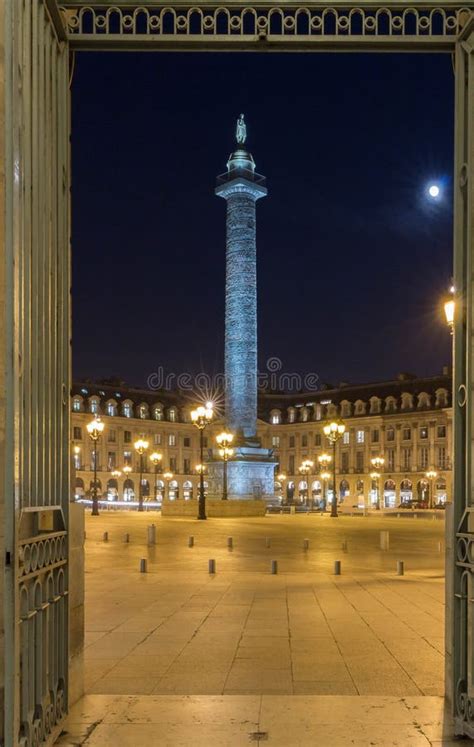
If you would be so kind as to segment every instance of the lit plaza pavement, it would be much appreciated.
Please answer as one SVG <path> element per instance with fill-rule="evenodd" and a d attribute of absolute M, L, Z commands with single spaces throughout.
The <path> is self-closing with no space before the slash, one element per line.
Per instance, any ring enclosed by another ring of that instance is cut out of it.
<path fill-rule="evenodd" d="M 327 515 L 268 516 L 263 518 L 210 520 L 162 519 L 157 515 L 110 511 L 86 521 L 86 605 L 85 698 L 72 709 L 61 743 L 94 745 L 163 744 L 245 744 L 250 740 L 281 744 L 315 744 L 353 744 L 402 745 L 451 744 L 441 738 L 449 729 L 443 721 L 444 521 L 405 515 L 331 518 Z M 147 525 L 156 524 L 156 545 L 147 546 Z M 380 550 L 380 531 L 389 530 L 389 550 Z M 405 575 L 397 576 L 397 560 L 404 560 Z M 215 559 L 216 574 L 208 574 L 208 559 Z M 138 572 L 141 558 L 147 558 L 147 573 Z M 341 560 L 341 576 L 334 575 L 334 560 Z M 270 574 L 272 560 L 278 560 L 278 575 Z M 350 734 L 340 724 L 352 720 Z"/>

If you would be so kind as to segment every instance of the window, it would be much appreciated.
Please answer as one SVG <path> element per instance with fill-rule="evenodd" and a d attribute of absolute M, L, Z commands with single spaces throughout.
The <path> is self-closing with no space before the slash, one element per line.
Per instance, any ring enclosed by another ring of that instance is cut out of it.
<path fill-rule="evenodd" d="M 168 445 L 173 447 L 176 446 L 176 435 L 174 434 L 169 434 L 168 437 Z"/>
<path fill-rule="evenodd" d="M 420 440 L 423 440 L 428 439 L 429 431 L 428 432 L 428 427 L 424 426 L 420 428 L 419 434 Z"/>
<path fill-rule="evenodd" d="M 115 451 L 111 452 L 109 450 L 108 455 L 108 470 L 112 470 L 116 468 L 116 453 Z"/>
<path fill-rule="evenodd" d="M 162 434 L 160 433 L 155 433 L 153 438 L 154 444 L 155 445 L 161 445 L 162 443 Z"/>
<path fill-rule="evenodd" d="M 100 470 L 99 469 L 99 465 L 100 455 L 98 451 L 96 455 L 94 450 L 91 451 L 90 462 L 91 467 L 92 471 L 94 468 L 94 464 L 96 461 L 96 469 Z"/>
<path fill-rule="evenodd" d="M 364 430 L 357 430 L 356 435 L 356 440 L 358 444 L 364 443 L 364 441 L 365 435 Z"/>
<path fill-rule="evenodd" d="M 112 429 L 107 431 L 107 436 L 108 442 L 113 443 L 117 442 L 116 441 L 116 430 L 114 429 Z"/>
<path fill-rule="evenodd" d="M 276 448 L 279 448 L 280 446 L 280 436 L 272 436 L 272 446 Z"/>
<path fill-rule="evenodd" d="M 169 411 L 169 421 L 172 422 L 176 422 L 176 410 L 173 408 L 172 407 Z"/>
<path fill-rule="evenodd" d="M 124 432 L 124 443 L 131 443 L 131 432 L 126 430 Z"/>
<path fill-rule="evenodd" d="M 395 450 L 393 449 L 388 449 L 387 452 L 387 467 L 389 472 L 393 472 L 395 468 Z"/>
<path fill-rule="evenodd" d="M 142 404 L 139 409 L 139 417 L 142 419 L 146 419 L 147 417 L 147 406 Z"/>
<path fill-rule="evenodd" d="M 439 447 L 437 450 L 437 464 L 438 468 L 442 469 L 446 469 L 447 466 L 446 449 L 445 447 Z"/>
<path fill-rule="evenodd" d="M 322 408 L 320 404 L 317 404 L 315 408 L 315 416 L 318 421 L 322 419 Z"/>
<path fill-rule="evenodd" d="M 302 436 L 302 447 L 307 447 L 308 443 L 308 438 L 306 434 L 305 434 L 303 435 Z"/>
<path fill-rule="evenodd" d="M 347 473 L 349 469 L 349 454 L 346 450 L 341 453 L 341 470 L 343 473 Z"/>
<path fill-rule="evenodd" d="M 411 448 L 404 448 L 402 451 L 402 455 L 403 469 L 407 471 L 412 469 L 411 468 L 411 460 L 412 452 Z"/>
<path fill-rule="evenodd" d="M 386 440 L 389 442 L 393 442 L 395 439 L 395 432 L 394 428 L 388 428 L 386 434 Z"/>
<path fill-rule="evenodd" d="M 357 451 L 356 454 L 356 472 L 360 473 L 364 471 L 364 452 L 362 451 Z"/>
<path fill-rule="evenodd" d="M 97 399 L 94 399 L 90 401 L 90 411 L 91 413 L 96 414 L 99 412 L 99 403 Z"/>
<path fill-rule="evenodd" d="M 130 403 L 124 403 L 123 406 L 123 415 L 128 418 L 130 418 L 132 415 L 132 407 Z"/>
<path fill-rule="evenodd" d="M 295 436 L 293 435 L 292 434 L 289 438 L 289 446 L 290 448 L 294 448 L 295 446 Z"/>
<path fill-rule="evenodd" d="M 132 457 L 132 452 L 130 451 L 124 451 L 123 453 L 123 457 L 124 465 L 131 465 Z"/>
<path fill-rule="evenodd" d="M 183 446 L 187 448 L 189 448 L 191 445 L 191 438 L 188 436 L 184 436 L 183 439 Z"/>
<path fill-rule="evenodd" d="M 73 401 L 73 411 L 78 412 L 82 411 L 81 410 L 81 400 L 78 398 L 74 398 Z"/>
<path fill-rule="evenodd" d="M 183 463 L 183 470 L 185 474 L 190 474 L 191 470 L 190 459 L 188 458 L 184 458 Z"/>
<path fill-rule="evenodd" d="M 162 408 L 159 406 L 155 406 L 153 410 L 153 416 L 155 420 L 160 421 L 163 419 L 163 415 Z"/>
<path fill-rule="evenodd" d="M 295 473 L 295 457 L 294 455 L 290 455 L 288 465 L 289 463 L 289 474 L 292 475 Z"/>
<path fill-rule="evenodd" d="M 80 452 L 75 452 L 73 456 L 73 461 L 74 467 L 77 471 L 81 469 L 81 456 Z"/>
<path fill-rule="evenodd" d="M 169 462 L 170 471 L 173 473 L 176 473 L 177 469 L 177 462 L 176 457 L 170 457 Z"/>
<path fill-rule="evenodd" d="M 442 425 L 443 426 L 437 426 L 437 438 L 445 438 L 446 436 L 446 426 Z"/>
<path fill-rule="evenodd" d="M 106 413 L 107 411 L 107 415 L 111 416 L 115 416 L 116 412 L 116 408 L 114 404 L 112 403 L 108 403 Z"/>
<path fill-rule="evenodd" d="M 411 428 L 404 428 L 402 432 L 402 439 L 406 441 L 407 440 L 411 440 Z"/>
<path fill-rule="evenodd" d="M 82 440 L 82 431 L 81 427 L 75 426 L 73 429 L 73 436 L 74 440 Z"/>
<path fill-rule="evenodd" d="M 316 434 L 315 437 L 314 442 L 316 447 L 320 447 L 321 445 L 321 434 Z"/>
<path fill-rule="evenodd" d="M 348 445 L 350 442 L 350 433 L 349 431 L 345 431 L 343 435 L 343 444 Z"/>
<path fill-rule="evenodd" d="M 274 424 L 280 424 L 281 420 L 281 416 L 280 413 L 272 413 L 271 416 L 271 423 Z"/>
<path fill-rule="evenodd" d="M 373 429 L 372 432 L 371 437 L 372 443 L 378 443 L 379 441 L 379 430 L 377 429 Z"/>
<path fill-rule="evenodd" d="M 288 422 L 291 423 L 295 422 L 295 410 L 292 408 L 290 408 L 288 412 Z"/>
<path fill-rule="evenodd" d="M 428 462 L 429 456 L 428 449 L 427 447 L 424 447 L 420 448 L 420 468 L 423 469 L 427 469 L 428 467 Z"/>

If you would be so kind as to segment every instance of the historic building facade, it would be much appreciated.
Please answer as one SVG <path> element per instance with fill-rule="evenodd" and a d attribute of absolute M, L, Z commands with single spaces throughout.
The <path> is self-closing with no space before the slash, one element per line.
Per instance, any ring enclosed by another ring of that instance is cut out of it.
<path fill-rule="evenodd" d="M 446 369 L 441 376 L 419 379 L 404 373 L 392 381 L 352 386 L 327 387 L 310 394 L 259 394 L 258 433 L 262 446 L 272 450 L 278 462 L 275 483 L 275 497 L 283 502 L 316 504 L 324 497 L 331 497 L 332 462 L 329 467 L 330 477 L 323 478 L 318 456 L 332 453 L 322 427 L 330 419 L 341 418 L 347 428 L 336 449 L 337 495 L 344 505 L 374 507 L 378 498 L 382 507 L 390 508 L 413 499 L 443 503 L 451 498 L 452 421 L 451 416 L 451 379 Z M 75 496 L 81 497 L 89 495 L 93 482 L 93 445 L 88 436 L 87 424 L 95 414 L 99 414 L 106 425 L 97 447 L 97 469 L 98 491 L 102 499 L 112 502 L 134 500 L 138 497 L 139 457 L 134 448 L 136 439 L 144 438 L 150 443 L 144 459 L 142 490 L 146 503 L 167 495 L 172 499 L 196 499 L 198 485 L 199 435 L 189 415 L 197 401 L 187 393 L 168 391 L 155 392 L 108 384 L 77 383 L 72 390 L 72 454 L 75 470 Z M 215 446 L 215 437 L 225 425 L 218 413 L 206 431 L 206 450 Z M 379 478 L 370 477 L 374 470 L 371 459 L 382 456 L 385 462 L 378 470 Z M 155 451 L 162 455 L 160 465 L 155 467 L 149 457 Z M 309 475 L 299 471 L 306 459 L 313 463 Z M 437 476 L 426 477 L 431 469 Z"/>

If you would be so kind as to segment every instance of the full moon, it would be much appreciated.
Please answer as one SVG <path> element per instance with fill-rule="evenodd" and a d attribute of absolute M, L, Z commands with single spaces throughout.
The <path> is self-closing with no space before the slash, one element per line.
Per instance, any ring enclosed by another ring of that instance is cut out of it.
<path fill-rule="evenodd" d="M 440 189 L 438 185 L 434 184 L 431 184 L 428 190 L 430 196 L 434 198 L 438 197 L 440 193 Z"/>

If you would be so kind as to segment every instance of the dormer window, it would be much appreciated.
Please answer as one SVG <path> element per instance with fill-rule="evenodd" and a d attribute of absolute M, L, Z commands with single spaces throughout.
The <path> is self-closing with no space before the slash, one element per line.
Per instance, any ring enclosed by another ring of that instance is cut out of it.
<path fill-rule="evenodd" d="M 131 418 L 132 416 L 132 404 L 129 402 L 124 402 L 123 405 L 123 413 L 124 417 Z"/>

